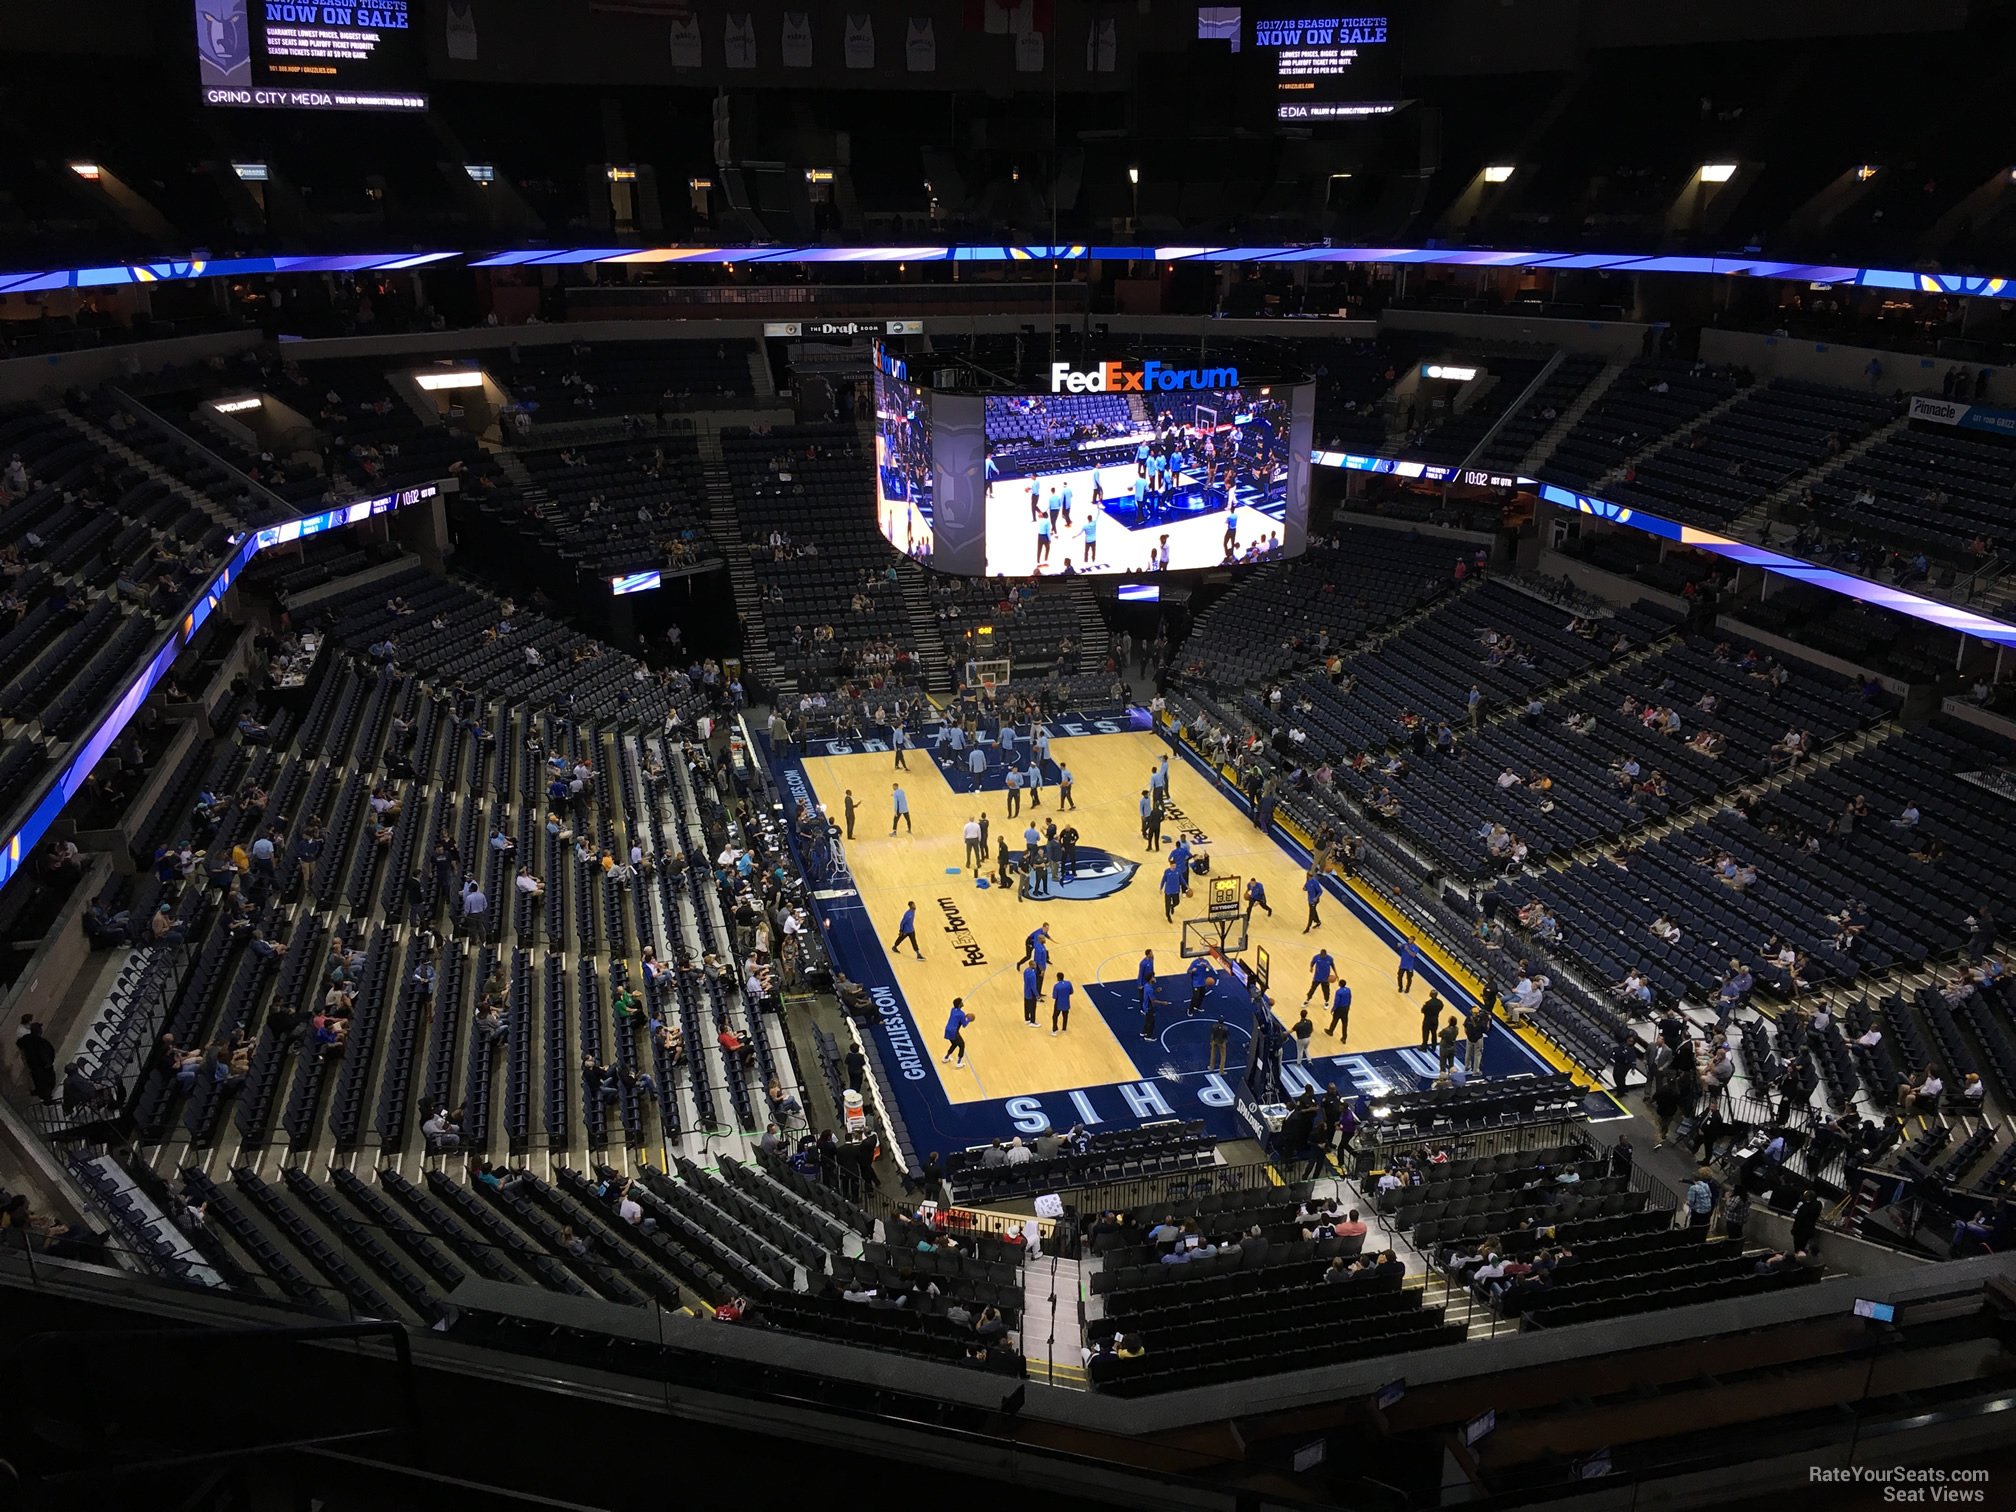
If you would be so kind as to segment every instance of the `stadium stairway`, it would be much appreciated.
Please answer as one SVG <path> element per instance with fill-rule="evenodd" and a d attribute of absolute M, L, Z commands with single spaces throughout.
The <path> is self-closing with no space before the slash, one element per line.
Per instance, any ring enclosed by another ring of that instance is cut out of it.
<path fill-rule="evenodd" d="M 1532 477 L 1551 455 L 1559 443 L 1575 426 L 1593 405 L 1600 401 L 1630 364 L 1620 361 L 1614 361 L 1607 364 L 1577 398 L 1559 415 L 1557 419 L 1535 442 L 1520 464 L 1520 473 Z"/>
<path fill-rule="evenodd" d="M 485 450 L 497 464 L 501 473 L 508 479 L 517 497 L 527 502 L 535 512 L 543 512 L 539 506 L 552 498 L 551 492 L 539 484 L 517 453 L 507 448 L 486 446 Z"/>
<path fill-rule="evenodd" d="M 1740 539 L 1756 538 L 1769 522 L 1783 518 L 1785 507 L 1797 499 L 1802 492 L 1893 437 L 1908 426 L 1908 416 L 1901 416 L 1882 425 L 1827 460 L 1824 464 L 1794 476 L 1759 501 L 1730 524 L 1728 533 Z"/>
<path fill-rule="evenodd" d="M 1745 400 L 1753 392 L 1752 388 L 1738 387 L 1734 392 L 1688 419 L 1676 430 L 1662 430 L 1642 447 L 1631 453 L 1596 480 L 1590 490 L 1596 492 L 1621 481 L 1627 472 L 1668 446 L 1677 444 L 1688 436 L 1700 431 Z"/>
<path fill-rule="evenodd" d="M 1080 1313 L 1083 1279 L 1080 1260 L 1045 1256 L 1030 1261 L 1022 1268 L 1023 1300 L 1020 1330 L 1022 1347 L 1032 1378 L 1074 1389 L 1088 1389 L 1081 1361 L 1085 1339 Z"/>
<path fill-rule="evenodd" d="M 161 484 L 179 498 L 202 510 L 210 519 L 234 529 L 240 528 L 240 522 L 208 496 L 193 489 L 102 428 L 65 406 L 52 411 L 69 426 L 106 451 Z"/>
<path fill-rule="evenodd" d="M 1069 593 L 1079 623 L 1080 670 L 1096 671 L 1109 634 L 1099 603 L 1098 595 L 1089 577 L 1073 578 Z"/>
<path fill-rule="evenodd" d="M 957 679 L 946 650 L 931 596 L 929 571 L 913 560 L 902 556 L 898 561 L 899 584 L 928 692 L 939 697 L 951 695 Z"/>
<path fill-rule="evenodd" d="M 706 489 L 709 525 L 715 541 L 728 562 L 733 596 L 745 633 L 745 660 L 760 686 L 777 691 L 795 690 L 795 679 L 785 674 L 770 645 L 746 534 L 737 517 L 732 480 L 721 447 L 718 428 L 705 426 L 694 433 Z"/>

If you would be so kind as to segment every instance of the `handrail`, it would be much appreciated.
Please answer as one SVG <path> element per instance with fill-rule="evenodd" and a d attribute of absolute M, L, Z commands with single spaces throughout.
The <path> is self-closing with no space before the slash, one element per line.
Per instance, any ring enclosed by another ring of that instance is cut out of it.
<path fill-rule="evenodd" d="M 1556 349 L 1548 361 L 1514 400 L 1503 409 L 1497 419 L 1487 430 L 1462 460 L 1460 467 L 1464 469 L 1472 468 L 1486 451 L 1501 429 L 1516 415 L 1522 411 L 1527 400 L 1535 394 L 1566 359 L 1566 349 Z"/>
<path fill-rule="evenodd" d="M 131 414 L 167 439 L 232 476 L 249 492 L 263 497 L 267 503 L 288 518 L 299 517 L 301 510 L 265 484 L 253 479 L 241 469 L 192 435 L 169 422 L 123 388 L 112 386 L 110 391 Z"/>

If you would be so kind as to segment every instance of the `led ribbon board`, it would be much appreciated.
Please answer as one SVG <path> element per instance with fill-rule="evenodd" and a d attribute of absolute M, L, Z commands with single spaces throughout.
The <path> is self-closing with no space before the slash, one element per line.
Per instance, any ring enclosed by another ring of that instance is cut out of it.
<path fill-rule="evenodd" d="M 502 251 L 467 261 L 475 268 L 710 262 L 718 265 L 941 262 L 1048 262 L 1125 261 L 1350 264 L 1383 264 L 1743 277 L 1825 283 L 1906 293 L 2016 299 L 2016 279 L 1999 275 L 1935 273 L 1719 256 L 1685 256 L 1533 250 L 1305 246 L 1002 245 L 681 247 L 646 249 L 601 247 Z M 462 256 L 452 251 L 325 256 L 188 259 L 0 273 L 0 293 L 92 288 L 163 281 L 330 271 L 390 271 L 422 266 Z"/>
<path fill-rule="evenodd" d="M 1655 515 L 1634 507 L 1529 478 L 1492 475 L 1459 468 L 1334 451 L 1319 451 L 1311 454 L 1311 464 L 1437 483 L 1467 483 L 1530 489 L 1547 502 L 1744 565 L 1758 567 L 1924 622 L 2004 646 L 2016 647 L 2016 626 L 1934 599 Z"/>
<path fill-rule="evenodd" d="M 259 552 L 435 498 L 439 489 L 431 484 L 341 505 L 319 513 L 261 528 L 244 538 L 176 621 L 134 681 L 32 801 L 25 818 L 0 850 L 0 888 L 12 879 L 96 765 L 221 602 L 242 571 Z"/>

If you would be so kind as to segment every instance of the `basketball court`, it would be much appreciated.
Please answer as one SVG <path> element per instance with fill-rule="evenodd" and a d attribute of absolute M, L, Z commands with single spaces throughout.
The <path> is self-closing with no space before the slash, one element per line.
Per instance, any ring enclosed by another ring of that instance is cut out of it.
<path fill-rule="evenodd" d="M 985 514 L 987 573 L 1023 576 L 1062 572 L 1067 559 L 1078 573 L 1137 573 L 1153 570 L 1151 556 L 1167 534 L 1173 568 L 1217 566 L 1224 560 L 1228 519 L 1221 486 L 1207 489 L 1197 471 L 1187 473 L 1147 524 L 1135 524 L 1133 487 L 1138 471 L 1130 455 L 1127 462 L 999 480 L 989 485 Z M 1235 556 L 1272 534 L 1279 541 L 1286 511 L 1285 489 L 1277 486 L 1263 505 L 1259 489 L 1243 485 L 1231 514 Z M 1046 556 L 1039 551 L 1038 525 L 1028 509 L 1032 481 L 1046 505 L 1051 494 L 1069 487 L 1072 503 L 1070 524 L 1058 523 Z M 1092 552 L 1084 536 L 1088 519 L 1096 515 Z M 1095 479 L 1106 503 L 1096 507 L 1090 502 Z"/>
<path fill-rule="evenodd" d="M 817 902 L 829 945 L 843 972 L 867 987 L 878 1014 L 873 1049 L 920 1152 L 1076 1123 L 1122 1125 L 1170 1117 L 1203 1118 L 1221 1135 L 1243 1134 L 1234 1091 L 1246 1066 L 1254 1016 L 1251 994 L 1222 963 L 1200 1011 L 1193 1017 L 1182 921 L 1209 917 L 1212 878 L 1259 879 L 1274 910 L 1254 910 L 1241 951 L 1237 918 L 1229 942 L 1244 968 L 1265 967 L 1275 1018 L 1292 1026 L 1304 1003 L 1314 951 L 1326 948 L 1355 995 L 1344 1039 L 1324 1035 L 1330 1017 L 1320 992 L 1307 1005 L 1317 1030 L 1305 1068 L 1289 1047 L 1287 1083 L 1375 1091 L 1433 1080 L 1434 1055 L 1420 1051 L 1421 1006 L 1432 984 L 1459 1011 L 1454 985 L 1428 969 L 1407 996 L 1396 990 L 1396 939 L 1384 921 L 1332 879 L 1320 904 L 1321 927 L 1306 933 L 1305 866 L 1282 839 L 1255 829 L 1240 804 L 1157 733 L 1127 728 L 1126 719 L 1066 718 L 1053 723 L 1040 806 L 1025 793 L 1012 817 L 998 751 L 976 783 L 963 756 L 933 752 L 928 728 L 899 772 L 884 741 L 813 741 L 810 751 L 774 758 L 785 793 L 814 800 L 839 817 L 850 789 L 858 806 L 855 833 Z M 1028 820 L 1073 823 L 1080 832 L 1078 874 L 1041 898 L 994 885 L 994 859 L 1003 833 L 1018 858 Z M 1162 887 L 1166 856 L 1180 834 L 1211 864 L 1166 921 Z M 1173 760 L 1162 851 L 1146 848 L 1138 807 L 1151 771 L 1166 754 Z M 1052 956 L 1033 1028 L 1025 1020 L 1021 963 L 1028 934 L 1047 922 Z M 1502 1029 L 1487 1046 L 1486 1075 L 1546 1068 Z M 973 1014 L 963 1069 L 945 1060 L 944 1025 L 955 997 Z M 1053 1036 L 1049 988 L 1060 968 L 1077 988 L 1067 1030 Z M 1152 949 L 1159 998 L 1152 1035 L 1143 1037 L 1138 972 Z M 989 866 L 977 875 L 965 855 L 964 824 L 987 815 Z M 906 906 L 914 903 L 922 959 L 890 949 Z M 912 823 L 890 835 L 892 782 L 903 783 Z M 1223 1070 L 1211 1066 L 1212 1025 L 1224 1021 L 1229 1045 Z M 1070 767 L 1076 809 L 1059 809 L 1058 771 Z M 1030 765 L 1025 734 L 1016 768 Z"/>

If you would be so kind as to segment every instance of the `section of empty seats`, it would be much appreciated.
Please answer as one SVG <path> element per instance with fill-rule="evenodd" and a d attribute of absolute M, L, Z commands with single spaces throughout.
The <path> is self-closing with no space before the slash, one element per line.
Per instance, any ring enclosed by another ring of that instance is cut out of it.
<path fill-rule="evenodd" d="M 1920 421 L 1885 438 L 1814 484 L 1806 501 L 1818 522 L 1928 553 L 1937 560 L 1975 566 L 1987 555 L 1982 548 L 2007 538 L 2016 524 L 2016 450 L 2006 438 L 1978 436 L 1950 427 Z"/>
<path fill-rule="evenodd" d="M 690 409 L 697 400 L 752 397 L 754 390 L 750 342 L 708 339 L 695 341 L 581 341 L 519 346 L 485 366 L 520 405 L 527 405 L 535 431 L 539 426 L 607 416 L 653 415 L 661 420 L 669 411 Z"/>
<path fill-rule="evenodd" d="M 1293 667 L 1309 665 L 1329 652 L 1345 653 L 1364 637 L 1423 605 L 1451 587 L 1452 549 L 1444 542 L 1417 541 L 1398 531 L 1334 526 L 1326 537 L 1312 539 L 1306 555 L 1247 576 L 1202 614 L 1180 654 L 1183 673 L 1209 687 L 1230 688 L 1282 675 Z"/>
<path fill-rule="evenodd" d="M 1544 378 L 1537 389 L 1507 416 L 1476 463 L 1481 468 L 1502 473 L 1518 473 L 1529 452 L 1577 400 L 1606 365 L 1601 357 L 1569 352 Z"/>
<path fill-rule="evenodd" d="M 1772 491 L 1848 448 L 1891 418 L 1893 402 L 1875 394 L 1782 379 L 1744 393 L 1737 402 L 1684 436 L 1638 462 L 1633 473 L 1607 487 L 1605 496 L 1633 507 L 1690 523 L 1714 525 L 1728 523 Z"/>
<path fill-rule="evenodd" d="M 1529 349 L 1484 357 L 1485 376 L 1443 388 L 1438 380 L 1423 379 L 1424 390 L 1433 382 L 1437 391 L 1415 396 L 1413 430 L 1399 454 L 1404 458 L 1448 466 L 1460 465 L 1519 401 L 1545 368 L 1548 357 Z"/>
<path fill-rule="evenodd" d="M 1539 470 L 1542 479 L 1574 488 L 1586 488 L 1636 454 L 1683 430 L 1704 412 L 1736 394 L 1737 383 L 1731 374 L 1680 359 L 1660 358 L 1637 363 L 1625 370 L 1561 441 Z"/>
<path fill-rule="evenodd" d="M 1639 846 L 1627 857 L 1631 886 L 1620 893 L 1610 861 L 1583 863 L 1519 884 L 1514 897 L 1542 901 L 1567 919 L 1606 920 L 1606 927 L 1564 931 L 1562 949 L 1594 978 L 1619 983 L 1632 970 L 1647 971 L 1654 988 L 1673 997 L 1712 998 L 1740 965 L 1761 992 L 1781 997 L 1899 963 L 1917 965 L 1968 943 L 1981 909 L 1998 895 L 2013 835 L 2004 800 L 1956 777 L 2009 761 L 2011 748 L 1976 728 L 1941 722 L 1882 741 L 1770 791 L 1743 816 L 1718 815 Z M 1651 933 L 1660 917 L 1679 932 L 1669 940 Z"/>
<path fill-rule="evenodd" d="M 697 564 L 716 553 L 705 527 L 706 483 L 695 442 L 685 437 L 669 437 L 520 453 L 537 486 L 522 497 L 473 496 L 454 505 L 460 511 L 471 511 L 490 529 L 473 533 L 467 545 L 489 559 L 530 548 L 569 565 L 581 581 L 658 567 L 675 569 Z"/>
<path fill-rule="evenodd" d="M 675 705 L 689 721 L 705 709 L 706 697 L 684 674 L 668 671 L 654 676 L 636 660 L 529 610 L 416 568 L 404 574 L 374 583 L 369 594 L 346 599 L 333 615 L 335 635 L 354 652 L 374 663 L 417 668 L 448 692 L 446 714 L 459 725 L 477 722 L 476 740 L 487 745 L 498 733 L 481 722 L 491 710 L 475 690 L 515 703 L 528 702 L 598 719 L 620 715 L 653 722 Z"/>
<path fill-rule="evenodd" d="M 1397 1264 L 1373 1264 L 1357 1269 L 1312 1255 L 1277 1264 L 1221 1270 L 1215 1260 L 1194 1280 L 1177 1266 L 1178 1279 L 1112 1293 L 1107 1300 L 1107 1315 L 1088 1324 L 1088 1377 L 1098 1391 L 1125 1396 L 1198 1386 L 1440 1346 L 1462 1340 L 1466 1325 L 1446 1322 L 1441 1306 L 1427 1306 L 1421 1288 L 1409 1288 Z"/>
<path fill-rule="evenodd" d="M 858 432 L 844 426 L 799 426 L 758 433 L 729 429 L 720 442 L 762 600 L 761 609 L 769 645 L 786 673 L 800 678 L 854 675 L 910 680 L 916 650 L 892 552 L 875 528 L 873 469 L 861 452 Z"/>

